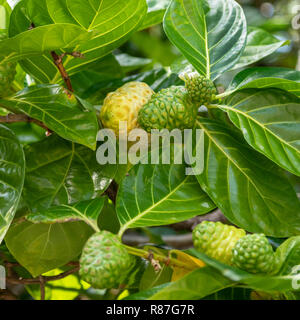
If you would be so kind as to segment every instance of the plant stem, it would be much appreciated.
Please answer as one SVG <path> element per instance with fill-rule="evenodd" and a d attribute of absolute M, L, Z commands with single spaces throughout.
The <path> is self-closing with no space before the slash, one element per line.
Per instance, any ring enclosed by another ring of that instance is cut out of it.
<path fill-rule="evenodd" d="M 61 75 L 61 76 L 65 82 L 67 87 L 70 92 L 73 92 L 73 88 L 69 77 L 64 67 L 63 63 L 62 56 L 59 56 L 55 51 L 51 51 L 51 53 L 54 63 L 57 67 Z"/>
<path fill-rule="evenodd" d="M 183 268 L 187 270 L 193 270 L 190 266 L 190 265 L 186 263 L 175 258 L 168 257 L 152 252 L 151 253 L 145 250 L 136 248 L 122 244 L 127 249 L 128 253 L 148 260 L 151 255 L 155 260 L 156 260 L 164 264 L 169 265 L 174 267 Z"/>
<path fill-rule="evenodd" d="M 39 126 L 48 131 L 50 131 L 45 124 L 42 123 L 42 122 L 32 118 L 24 114 L 9 114 L 5 116 L 0 116 L 0 123 L 6 123 L 25 122 L 30 122 L 34 123 Z"/>

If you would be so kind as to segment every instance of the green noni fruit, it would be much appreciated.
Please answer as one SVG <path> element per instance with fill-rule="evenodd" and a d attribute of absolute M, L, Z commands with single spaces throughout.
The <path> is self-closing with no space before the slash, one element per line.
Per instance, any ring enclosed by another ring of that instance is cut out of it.
<path fill-rule="evenodd" d="M 215 99 L 217 92 L 216 88 L 214 84 L 211 80 L 204 77 L 204 76 L 200 75 L 196 72 L 192 72 L 194 73 L 187 73 L 180 75 L 180 78 L 185 81 L 185 86 L 192 101 L 199 106 L 203 105 L 207 106 L 208 105 Z"/>
<path fill-rule="evenodd" d="M 251 234 L 239 239 L 235 245 L 232 250 L 232 262 L 234 266 L 248 272 L 253 273 L 271 273 L 275 269 L 276 265 L 276 260 L 274 251 L 268 240 L 264 234 Z"/>
<path fill-rule="evenodd" d="M 152 129 L 166 129 L 171 130 L 176 128 L 181 130 L 191 128 L 194 126 L 197 114 L 197 109 L 191 102 L 186 90 L 183 86 L 173 86 L 169 88 L 160 90 L 160 91 L 152 96 L 149 102 L 144 105 L 140 110 L 138 116 L 138 122 L 141 127 L 149 133 Z"/>
<path fill-rule="evenodd" d="M 133 262 L 133 258 L 129 255 L 127 251 L 120 242 L 117 236 L 107 231 L 102 231 L 92 235 L 85 244 L 80 260 L 80 269 L 79 273 L 83 280 L 91 284 L 95 288 L 99 289 L 112 288 L 117 288 L 125 278 Z"/>

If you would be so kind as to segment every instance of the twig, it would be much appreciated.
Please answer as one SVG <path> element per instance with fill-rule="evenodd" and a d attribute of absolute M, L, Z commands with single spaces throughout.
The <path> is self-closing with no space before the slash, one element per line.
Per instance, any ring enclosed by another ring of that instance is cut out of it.
<path fill-rule="evenodd" d="M 173 248 L 180 249 L 185 249 L 189 248 L 193 246 L 192 236 L 191 232 L 186 234 L 170 235 L 166 235 L 162 236 L 162 239 L 165 243 Z M 146 236 L 140 235 L 136 233 L 125 233 L 122 239 L 123 243 L 130 246 L 137 246 L 146 244 L 150 241 L 148 237 Z"/>
<path fill-rule="evenodd" d="M 8 123 L 23 122 L 27 122 L 34 123 L 39 126 L 46 130 L 46 135 L 49 136 L 52 132 L 47 126 L 40 121 L 32 118 L 24 114 L 9 114 L 5 116 L 0 116 L 0 123 Z"/>
<path fill-rule="evenodd" d="M 64 67 L 62 57 L 58 55 L 55 51 L 51 51 L 51 53 L 53 60 L 59 71 L 63 79 L 64 80 L 69 91 L 72 92 L 74 91 L 69 77 Z"/>
<path fill-rule="evenodd" d="M 113 179 L 111 183 L 109 186 L 106 190 L 105 193 L 111 201 L 115 204 L 116 200 L 117 193 L 118 189 L 118 185 Z"/>
<path fill-rule="evenodd" d="M 79 52 L 66 52 L 60 55 L 58 55 L 55 51 L 51 51 L 51 53 L 53 60 L 59 71 L 61 75 L 61 76 L 65 82 L 68 90 L 70 91 L 68 92 L 72 92 L 74 91 L 71 83 L 70 78 L 63 64 L 63 58 L 67 55 L 74 56 L 72 57 L 79 58 L 84 58 L 84 55 Z"/>
<path fill-rule="evenodd" d="M 64 272 L 60 274 L 55 276 L 40 276 L 37 278 L 33 278 L 31 279 L 19 277 L 20 278 L 11 277 L 7 277 L 7 279 L 6 279 L 8 283 L 17 284 L 41 284 L 41 277 L 43 278 L 43 283 L 45 283 L 51 281 L 59 280 L 68 276 L 79 271 L 79 266 L 76 267 L 70 270 Z"/>
<path fill-rule="evenodd" d="M 149 250 L 148 258 L 147 258 L 150 262 L 152 266 L 153 267 L 155 272 L 159 272 L 162 269 L 159 263 L 154 257 L 154 256 L 153 252 Z"/>
<path fill-rule="evenodd" d="M 40 284 L 41 300 L 45 300 L 45 283 L 44 278 L 43 276 L 39 276 Z"/>
<path fill-rule="evenodd" d="M 199 216 L 194 217 L 185 221 L 169 225 L 174 229 L 177 230 L 187 230 L 191 231 L 192 230 L 200 223 L 204 221 L 211 221 L 215 222 L 219 221 L 225 224 L 229 224 L 229 222 L 223 214 L 219 209 L 217 209 L 207 214 Z"/>
<path fill-rule="evenodd" d="M 192 270 L 191 265 L 183 261 L 178 260 L 178 259 L 167 256 L 150 251 L 150 252 L 145 250 L 125 245 L 123 245 L 130 254 L 143 258 L 150 261 L 153 266 L 153 260 L 156 260 L 157 263 L 161 263 L 170 266 L 180 268 L 182 268 L 186 270 Z"/>

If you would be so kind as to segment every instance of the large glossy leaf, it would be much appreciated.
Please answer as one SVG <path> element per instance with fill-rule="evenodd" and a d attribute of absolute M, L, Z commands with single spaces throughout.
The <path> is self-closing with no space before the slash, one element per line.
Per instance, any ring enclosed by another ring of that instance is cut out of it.
<path fill-rule="evenodd" d="M 203 129 L 205 133 L 205 156 L 204 171 L 197 178 L 202 188 L 212 199 L 231 222 L 251 232 L 262 232 L 269 236 L 280 237 L 285 237 L 300 234 L 300 204 L 296 194 L 292 186 L 289 182 L 283 175 L 277 166 L 261 154 L 250 148 L 244 140 L 234 131 L 227 126 L 214 120 L 199 118 L 197 122 L 197 127 Z"/>
<path fill-rule="evenodd" d="M 163 20 L 164 15 L 167 8 L 171 0 L 147 0 L 148 10 L 147 14 L 143 22 L 141 27 L 138 29 L 142 30 L 154 25 L 161 23 Z"/>
<path fill-rule="evenodd" d="M 225 288 L 233 285 L 232 281 L 226 278 L 212 268 L 207 266 L 202 268 L 195 270 L 190 273 L 182 278 L 172 283 L 148 298 L 148 300 L 197 300 Z"/>
<path fill-rule="evenodd" d="M 98 130 L 98 122 L 96 114 L 94 110 L 88 110 L 77 100 L 75 96 L 69 97 L 68 95 L 62 87 L 58 85 L 39 85 L 26 88 L 12 96 L 0 100 L 0 105 L 7 109 L 17 113 L 24 113 L 33 118 L 41 121 L 50 129 L 64 138 L 84 145 L 94 150 L 96 147 L 96 138 Z"/>
<path fill-rule="evenodd" d="M 0 243 L 1 243 L 12 221 L 19 202 L 23 186 L 25 173 L 25 159 L 22 147 L 21 146 L 13 132 L 4 126 L 0 124 Z"/>
<path fill-rule="evenodd" d="M 169 224 L 185 220 L 194 216 L 204 214 L 212 210 L 215 206 L 208 196 L 200 188 L 194 176 L 185 175 L 185 169 L 184 165 L 163 165 L 165 164 L 154 165 L 138 164 L 132 168 L 122 182 L 119 189 L 116 207 L 118 216 L 121 223 L 121 234 L 128 228 Z"/>
<path fill-rule="evenodd" d="M 9 62 L 16 61 L 31 57 L 36 55 L 40 55 L 47 51 L 73 47 L 82 41 L 86 41 L 91 37 L 91 33 L 78 26 L 69 24 L 61 23 L 62 24 L 49 25 L 43 26 L 23 32 L 15 36 L 0 42 L 0 56 L 5 58 L 1 62 Z"/>
<path fill-rule="evenodd" d="M 71 205 L 63 204 L 60 206 L 53 206 L 46 210 L 42 210 L 35 213 L 30 214 L 26 216 L 26 219 L 34 223 L 58 223 L 70 221 L 80 220 L 87 223 L 89 225 L 96 231 L 99 231 L 98 224 L 98 219 L 101 212 L 107 199 L 106 197 L 101 197 L 90 200 L 82 201 L 75 203 Z"/>
<path fill-rule="evenodd" d="M 243 53 L 239 60 L 235 65 L 233 69 L 241 68 L 254 63 L 271 54 L 281 47 L 289 43 L 289 41 L 283 41 L 279 40 L 271 34 L 265 30 L 253 27 L 249 27 L 248 31 L 247 40 L 247 44 Z"/>
<path fill-rule="evenodd" d="M 8 28 L 9 24 L 9 19 L 11 11 L 10 5 L 8 4 L 6 0 L 0 0 L 0 29 L 4 29 L 5 30 Z"/>
<path fill-rule="evenodd" d="M 299 176 L 300 176 L 300 99 L 296 96 L 280 90 L 272 89 L 258 90 L 252 89 L 248 89 L 235 93 L 229 97 L 220 108 L 228 113 L 231 120 L 242 132 L 245 138 L 250 145 L 287 170 Z"/>
<path fill-rule="evenodd" d="M 181 52 L 195 68 L 200 74 L 214 80 L 224 72 L 234 66 L 238 60 L 245 46 L 247 33 L 245 16 L 241 7 L 234 0 L 173 0 L 166 13 L 164 20 L 164 28 L 167 35 L 170 40 Z"/>
<path fill-rule="evenodd" d="M 84 54 L 85 59 L 77 59 L 69 56 L 65 59 L 64 64 L 69 76 L 83 69 L 86 65 L 103 57 L 125 42 L 129 37 L 141 24 L 147 12 L 147 5 L 145 0 L 96 0 L 92 2 L 88 0 L 29 0 L 20 2 L 15 8 L 11 16 L 10 31 L 10 36 L 17 34 L 26 30 L 32 22 L 37 26 L 62 23 L 67 23 L 79 26 L 88 32 L 93 30 L 93 35 L 90 40 L 82 44 L 78 43 L 73 49 Z M 31 75 L 43 82 L 45 78 L 49 78 L 47 82 L 56 83 L 61 76 L 53 64 L 50 55 L 45 55 L 40 57 L 34 58 L 26 63 L 30 65 Z"/>
<path fill-rule="evenodd" d="M 289 274 L 293 272 L 293 268 L 298 266 L 300 265 L 300 236 L 296 236 L 288 239 L 281 244 L 276 251 L 276 254 L 278 258 L 280 266 L 278 273 L 284 275 Z M 295 270 L 294 271 L 295 274 L 299 274 L 299 267 Z"/>
<path fill-rule="evenodd" d="M 97 163 L 95 153 L 85 147 L 68 142 L 54 135 L 42 141 L 25 147 L 26 163 L 27 163 L 26 176 L 24 187 L 24 198 L 32 212 L 38 212 L 51 206 L 55 206 L 63 204 L 69 204 L 85 200 L 89 200 L 98 196 L 106 189 L 114 175 L 116 168 L 112 166 L 102 166 Z"/>
<path fill-rule="evenodd" d="M 276 88 L 284 90 L 289 92 L 299 97 L 300 97 L 300 72 L 295 70 L 286 68 L 266 67 L 256 67 L 252 68 L 246 69 L 237 74 L 227 89 L 223 96 L 227 96 L 236 91 L 247 88 L 255 88 L 259 89 L 268 88 Z"/>
<path fill-rule="evenodd" d="M 10 251 L 19 263 L 27 269 L 31 274 L 34 277 L 58 267 L 62 266 L 71 261 L 79 256 L 86 241 L 92 233 L 92 229 L 84 223 L 79 221 L 63 223 L 49 224 L 34 224 L 26 221 L 13 225 L 10 229 L 5 238 L 6 244 Z"/>

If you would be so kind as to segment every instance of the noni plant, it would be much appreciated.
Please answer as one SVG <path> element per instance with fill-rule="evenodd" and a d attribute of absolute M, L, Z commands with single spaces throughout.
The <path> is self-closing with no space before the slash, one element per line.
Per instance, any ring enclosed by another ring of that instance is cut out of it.
<path fill-rule="evenodd" d="M 6 280 L 6 290 L 0 290 L 0 299 L 85 300 L 127 300 L 276 299 L 300 299 L 296 267 L 300 265 L 300 179 L 300 71 L 298 19 L 295 15 L 297 1 L 275 0 L 261 5 L 260 1 L 210 0 L 28 0 L 12 1 L 0 0 L 0 266 L 0 280 Z"/>

